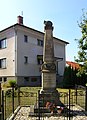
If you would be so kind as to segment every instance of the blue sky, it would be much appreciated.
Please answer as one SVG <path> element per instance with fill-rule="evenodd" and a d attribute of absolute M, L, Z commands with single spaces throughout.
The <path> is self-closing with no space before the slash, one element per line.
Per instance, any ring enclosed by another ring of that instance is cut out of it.
<path fill-rule="evenodd" d="M 49 20 L 53 22 L 54 29 L 53 33 L 55 37 L 59 38 L 66 41 L 70 43 L 66 48 L 66 60 L 73 61 L 74 61 L 74 56 L 77 56 L 77 50 L 78 52 L 77 45 L 77 44 L 75 40 L 74 40 L 75 38 L 79 39 L 81 36 L 80 28 L 78 26 L 77 21 L 80 21 L 80 19 L 82 15 L 82 9 L 85 9 L 86 13 L 87 11 L 87 0 L 0 0 L 0 30 L 1 30 L 14 24 L 17 23 L 17 17 L 18 15 L 22 15 L 22 12 L 23 10 L 24 24 L 25 25 L 43 32 L 44 30 L 44 23 L 43 25 L 44 20 Z"/>

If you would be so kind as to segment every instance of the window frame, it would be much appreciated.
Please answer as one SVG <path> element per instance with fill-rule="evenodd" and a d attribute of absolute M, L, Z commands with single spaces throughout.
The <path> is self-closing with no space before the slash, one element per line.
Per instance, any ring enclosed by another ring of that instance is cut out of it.
<path fill-rule="evenodd" d="M 43 48 L 43 40 L 37 39 L 37 44 L 38 46 L 42 46 Z"/>
<path fill-rule="evenodd" d="M 24 63 L 27 64 L 28 64 L 28 56 L 24 56 Z"/>
<path fill-rule="evenodd" d="M 5 69 L 6 67 L 6 58 L 2 58 L 1 60 L 0 58 L 0 69 Z"/>
<path fill-rule="evenodd" d="M 43 55 L 37 55 L 37 61 L 38 65 L 42 65 L 43 63 Z"/>
<path fill-rule="evenodd" d="M 28 43 L 28 36 L 26 35 L 24 35 L 24 42 L 27 43 Z"/>
<path fill-rule="evenodd" d="M 0 40 L 0 49 L 8 48 L 7 47 L 7 40 L 8 39 L 4 38 Z"/>

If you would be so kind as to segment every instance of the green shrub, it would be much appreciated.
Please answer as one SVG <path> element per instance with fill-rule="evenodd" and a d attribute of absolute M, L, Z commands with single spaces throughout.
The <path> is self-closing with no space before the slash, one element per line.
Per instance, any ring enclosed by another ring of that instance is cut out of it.
<path fill-rule="evenodd" d="M 11 87 L 16 87 L 16 80 L 9 80 L 9 83 Z"/>

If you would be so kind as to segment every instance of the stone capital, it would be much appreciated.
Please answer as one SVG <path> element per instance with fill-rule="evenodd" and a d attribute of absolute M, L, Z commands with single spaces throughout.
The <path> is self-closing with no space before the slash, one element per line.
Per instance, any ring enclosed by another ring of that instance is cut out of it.
<path fill-rule="evenodd" d="M 53 23 L 50 21 L 44 21 L 45 26 L 44 29 L 47 30 L 53 30 L 53 25 L 52 27 Z"/>

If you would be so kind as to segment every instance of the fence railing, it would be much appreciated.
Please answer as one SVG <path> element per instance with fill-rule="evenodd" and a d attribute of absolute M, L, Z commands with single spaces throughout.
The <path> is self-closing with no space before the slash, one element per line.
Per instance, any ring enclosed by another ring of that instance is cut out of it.
<path fill-rule="evenodd" d="M 75 91 L 75 103 L 80 106 L 86 111 L 87 111 L 87 87 L 86 87 L 79 85 L 77 86 L 76 84 Z"/>
<path fill-rule="evenodd" d="M 37 93 L 33 92 L 25 91 L 27 90 L 24 91 L 20 88 L 14 89 L 16 88 L 12 88 L 5 91 L 2 91 L 2 120 L 5 120 L 11 116 L 17 108 L 19 106 L 28 106 L 33 104 L 33 106 L 35 102 L 36 104 L 37 98 Z"/>
<path fill-rule="evenodd" d="M 24 91 L 20 89 L 19 90 L 19 104 L 20 106 L 24 106 L 28 105 L 26 106 L 33 105 L 37 102 L 37 93 L 35 92 Z"/>
<path fill-rule="evenodd" d="M 37 103 L 38 97 L 37 92 L 34 91 L 30 92 L 28 91 L 30 90 L 25 90 L 27 91 L 20 89 L 22 88 L 19 88 L 15 90 L 15 88 L 11 88 L 13 89 L 9 89 L 6 91 L 2 91 L 2 120 L 7 120 L 5 119 L 10 117 L 13 112 L 14 114 L 15 109 L 20 105 L 20 106 L 24 106 L 35 105 L 36 101 Z M 60 101 L 70 109 L 69 107 L 71 107 L 75 104 L 77 104 L 82 107 L 83 107 L 84 111 L 87 111 L 87 87 L 80 86 L 76 86 L 74 90 L 66 92 L 60 92 Z"/>
<path fill-rule="evenodd" d="M 18 90 L 16 90 L 13 88 L 11 89 L 6 90 L 8 91 L 2 91 L 2 109 L 3 113 L 2 111 L 3 115 L 2 116 L 3 120 L 10 117 L 13 112 L 14 114 L 14 112 L 19 105 L 18 100 Z"/>

